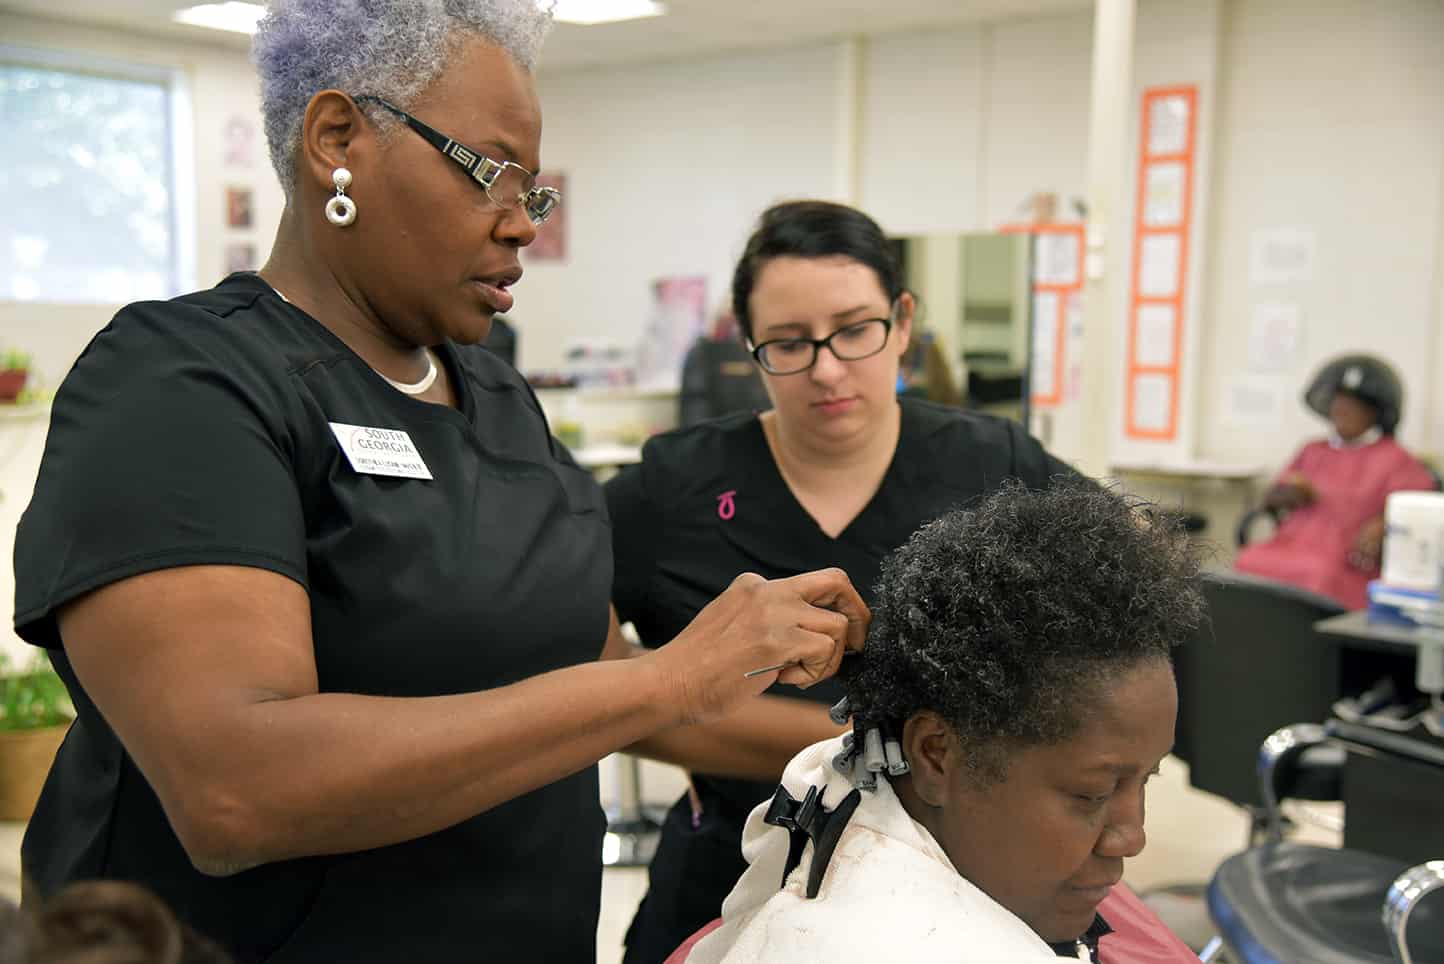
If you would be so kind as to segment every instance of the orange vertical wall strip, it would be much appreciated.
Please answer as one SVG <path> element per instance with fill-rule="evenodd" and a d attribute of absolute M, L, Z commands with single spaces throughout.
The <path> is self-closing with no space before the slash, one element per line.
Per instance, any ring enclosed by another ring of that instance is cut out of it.
<path fill-rule="evenodd" d="M 1074 237 L 1077 263 L 1074 269 L 1072 282 L 1064 284 L 1037 281 L 1037 264 L 1032 265 L 1034 276 L 1030 285 L 1035 305 L 1038 293 L 1052 293 L 1056 295 L 1056 315 L 1050 326 L 1053 343 L 1053 373 L 1051 391 L 1044 393 L 1033 392 L 1030 384 L 1031 403 L 1036 406 L 1055 406 L 1061 403 L 1064 392 L 1068 335 L 1067 318 L 1069 305 L 1075 297 L 1080 297 L 1084 284 L 1084 225 L 1071 223 L 1041 223 L 1037 224 L 1012 224 L 1001 227 L 1000 232 L 1005 234 L 1056 235 L 1070 235 Z M 1038 330 L 1037 319 L 1030 319 L 1035 334 Z"/>
<path fill-rule="evenodd" d="M 1178 434 L 1184 330 L 1189 321 L 1185 313 L 1195 182 L 1195 161 L 1197 150 L 1197 86 L 1189 85 L 1145 89 L 1142 102 L 1127 341 L 1125 436 L 1148 441 L 1176 441 Z M 1162 358 L 1140 357 L 1142 313 L 1151 309 L 1172 312 L 1170 343 Z M 1166 272 L 1174 281 L 1173 291 L 1144 291 L 1145 247 L 1173 241 Z M 1176 179 L 1180 193 L 1177 219 L 1160 223 L 1149 223 L 1150 185 Z M 1161 421 L 1140 410 L 1139 385 L 1144 381 L 1167 392 Z M 1171 110 L 1176 116 L 1168 123 L 1180 125 L 1176 131 L 1167 132 L 1169 144 L 1155 145 L 1157 118 Z"/>

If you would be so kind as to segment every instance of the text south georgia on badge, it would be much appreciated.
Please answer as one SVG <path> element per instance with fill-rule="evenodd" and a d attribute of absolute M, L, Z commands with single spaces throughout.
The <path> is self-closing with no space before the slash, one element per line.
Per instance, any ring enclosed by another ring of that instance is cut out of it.
<path fill-rule="evenodd" d="M 403 453 L 412 453 L 414 450 L 406 433 L 392 430 L 368 428 L 357 434 L 355 444 L 358 449 Z"/>

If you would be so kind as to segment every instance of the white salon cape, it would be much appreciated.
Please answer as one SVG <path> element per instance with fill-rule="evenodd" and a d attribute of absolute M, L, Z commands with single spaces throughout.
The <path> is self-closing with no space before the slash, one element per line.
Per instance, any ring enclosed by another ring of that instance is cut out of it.
<path fill-rule="evenodd" d="M 876 791 L 861 790 L 861 801 L 840 837 L 815 899 L 805 899 L 805 889 L 814 851 L 809 842 L 798 867 L 782 882 L 790 840 L 789 831 L 763 823 L 768 804 L 759 805 L 749 816 L 743 833 L 743 854 L 750 865 L 723 905 L 723 924 L 693 947 L 686 964 L 792 964 L 850 962 L 873 964 L 998 964 L 1015 962 L 1060 963 L 1054 951 L 1023 922 L 960 875 L 931 834 L 907 814 L 886 779 L 879 779 Z M 802 800 L 811 785 L 823 788 L 821 805 L 832 811 L 854 787 L 830 763 L 843 747 L 841 737 L 808 747 L 792 760 L 784 772 L 782 784 L 795 799 Z"/>

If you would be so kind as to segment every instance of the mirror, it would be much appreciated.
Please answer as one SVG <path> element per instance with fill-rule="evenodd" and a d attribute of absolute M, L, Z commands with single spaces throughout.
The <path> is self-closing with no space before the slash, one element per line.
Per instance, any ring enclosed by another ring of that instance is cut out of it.
<path fill-rule="evenodd" d="M 894 251 L 903 270 L 904 284 L 919 297 L 920 307 L 913 340 L 919 351 L 941 360 L 932 366 L 944 365 L 964 407 L 1010 418 L 1027 426 L 1030 411 L 1029 372 L 1031 356 L 1031 238 L 1025 234 L 971 233 L 956 235 L 905 236 L 893 239 Z M 920 394 L 944 400 L 924 366 Z"/>

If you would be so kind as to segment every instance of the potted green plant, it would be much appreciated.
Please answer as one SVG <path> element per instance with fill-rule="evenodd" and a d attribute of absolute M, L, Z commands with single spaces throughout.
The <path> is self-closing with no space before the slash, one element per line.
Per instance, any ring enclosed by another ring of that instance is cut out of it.
<path fill-rule="evenodd" d="M 0 354 L 0 403 L 13 403 L 19 400 L 29 378 L 32 359 L 27 353 L 12 349 Z"/>
<path fill-rule="evenodd" d="M 52 763 L 74 715 L 66 688 L 43 653 L 19 672 L 11 672 L 8 659 L 0 652 L 0 820 L 21 821 L 30 817 Z"/>

